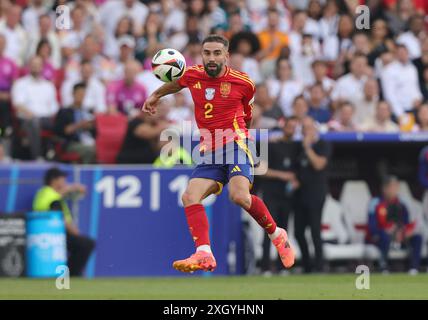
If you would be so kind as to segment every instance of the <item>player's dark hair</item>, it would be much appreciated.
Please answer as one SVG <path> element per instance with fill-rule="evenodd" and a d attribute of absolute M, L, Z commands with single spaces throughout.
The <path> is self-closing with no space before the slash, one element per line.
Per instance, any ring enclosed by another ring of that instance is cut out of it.
<path fill-rule="evenodd" d="M 229 47 L 229 41 L 224 37 L 220 35 L 214 34 L 210 34 L 212 35 L 208 35 L 202 42 L 202 46 L 203 45 L 208 42 L 213 42 L 222 43 L 227 51 L 228 47 Z"/>
<path fill-rule="evenodd" d="M 77 90 L 82 89 L 86 89 L 86 84 L 82 82 L 78 82 L 80 83 L 76 83 L 73 87 L 73 92 L 74 94 Z"/>

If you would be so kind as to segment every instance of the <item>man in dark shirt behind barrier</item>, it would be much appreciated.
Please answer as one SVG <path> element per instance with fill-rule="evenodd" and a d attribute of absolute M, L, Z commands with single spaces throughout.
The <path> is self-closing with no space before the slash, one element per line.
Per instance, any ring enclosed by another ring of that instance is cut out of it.
<path fill-rule="evenodd" d="M 91 253 L 95 246 L 95 241 L 90 238 L 79 233 L 77 226 L 73 223 L 70 210 L 65 200 L 66 197 L 73 194 L 83 194 L 86 190 L 84 186 L 79 184 L 66 184 L 66 173 L 56 168 L 51 168 L 45 173 L 44 180 L 44 186 L 39 189 L 33 201 L 33 211 L 62 211 L 64 216 L 66 233 L 66 239 L 68 255 L 68 265 L 71 276 L 81 276 L 84 268 L 89 258 Z"/>
<path fill-rule="evenodd" d="M 162 131 L 170 127 L 170 123 L 165 119 L 168 112 L 168 107 L 165 103 L 161 102 L 159 108 L 160 112 L 150 118 L 143 112 L 142 112 L 130 120 L 125 138 L 121 149 L 117 157 L 117 163 L 124 164 L 150 164 L 154 162 L 159 155 L 159 138 Z"/>
<path fill-rule="evenodd" d="M 327 167 L 331 152 L 331 145 L 320 138 L 315 122 L 312 118 L 306 117 L 303 121 L 303 137 L 301 153 L 298 157 L 299 168 L 298 171 L 298 178 L 300 185 L 299 189 L 295 192 L 295 236 L 300 248 L 302 255 L 302 262 L 305 274 L 311 272 L 313 268 L 309 254 L 308 245 L 305 236 L 305 231 L 308 226 L 310 229 L 315 251 L 315 270 L 319 272 L 323 270 L 323 253 L 321 235 L 321 224 L 322 212 L 328 188 L 327 181 Z"/>
<path fill-rule="evenodd" d="M 298 122 L 297 118 L 292 116 L 286 119 L 283 129 L 284 137 L 280 140 L 269 143 L 268 154 L 268 159 L 269 163 L 262 162 L 261 166 L 268 166 L 263 183 L 263 199 L 274 218 L 282 225 L 286 228 L 288 227 L 288 218 L 292 210 L 293 194 L 294 190 L 298 188 L 299 183 L 296 177 L 297 165 L 297 157 L 300 147 L 293 139 Z M 271 268 L 270 254 L 271 242 L 266 234 L 263 244 L 263 254 L 261 266 L 262 271 L 266 272 L 270 272 Z M 278 258 L 276 264 L 276 270 L 282 264 Z"/>

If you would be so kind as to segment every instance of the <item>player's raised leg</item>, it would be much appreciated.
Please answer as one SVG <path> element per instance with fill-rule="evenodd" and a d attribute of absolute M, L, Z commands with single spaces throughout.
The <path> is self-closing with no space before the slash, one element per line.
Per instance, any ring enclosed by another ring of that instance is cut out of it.
<path fill-rule="evenodd" d="M 240 206 L 244 209 L 256 220 L 259 225 L 267 231 L 268 235 L 278 252 L 284 267 L 289 268 L 293 266 L 295 258 L 294 250 L 291 248 L 286 230 L 277 226 L 269 211 L 263 201 L 259 197 L 250 194 L 250 183 L 247 177 L 240 175 L 235 175 L 230 178 L 229 189 L 229 194 L 231 201 Z"/>
<path fill-rule="evenodd" d="M 184 272 L 193 272 L 197 270 L 212 271 L 216 268 L 216 261 L 211 251 L 209 235 L 209 226 L 207 216 L 204 208 L 201 203 L 204 198 L 217 191 L 219 187 L 216 181 L 202 178 L 194 178 L 191 179 L 185 192 L 182 197 L 185 212 L 187 221 L 191 235 L 195 243 L 196 248 L 196 252 L 187 259 L 180 260 L 173 262 L 173 267 L 178 270 Z"/>

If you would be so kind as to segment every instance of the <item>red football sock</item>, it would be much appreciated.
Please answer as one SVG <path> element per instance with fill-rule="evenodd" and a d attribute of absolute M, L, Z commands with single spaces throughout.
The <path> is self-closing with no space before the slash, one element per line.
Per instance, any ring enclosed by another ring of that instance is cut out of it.
<path fill-rule="evenodd" d="M 207 216 L 204 208 L 202 204 L 194 204 L 184 208 L 190 232 L 195 243 L 196 247 L 203 245 L 210 245 L 209 232 L 209 225 Z"/>
<path fill-rule="evenodd" d="M 277 226 L 269 211 L 263 201 L 258 197 L 254 195 L 251 195 L 251 206 L 249 210 L 248 211 L 251 216 L 256 220 L 259 225 L 265 229 L 268 233 L 268 234 L 272 234 L 275 230 Z"/>

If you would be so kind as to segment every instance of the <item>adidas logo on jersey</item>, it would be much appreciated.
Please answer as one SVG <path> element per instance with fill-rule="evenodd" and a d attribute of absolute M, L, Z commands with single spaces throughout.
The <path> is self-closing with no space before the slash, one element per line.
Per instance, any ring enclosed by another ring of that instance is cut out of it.
<path fill-rule="evenodd" d="M 193 88 L 197 89 L 201 89 L 201 85 L 199 81 L 194 85 L 193 84 Z"/>

